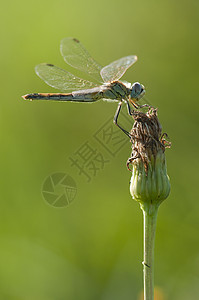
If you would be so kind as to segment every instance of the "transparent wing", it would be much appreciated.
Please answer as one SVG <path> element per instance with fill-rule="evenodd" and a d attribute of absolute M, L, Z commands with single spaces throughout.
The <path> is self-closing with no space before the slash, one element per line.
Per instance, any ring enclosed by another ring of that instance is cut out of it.
<path fill-rule="evenodd" d="M 35 67 L 35 71 L 38 76 L 48 84 L 48 85 L 60 90 L 61 91 L 68 91 L 68 92 L 72 91 L 85 89 L 92 88 L 98 86 L 98 85 L 92 82 L 79 78 L 75 76 L 71 73 L 55 66 L 51 64 L 47 64 L 43 63 L 45 64 L 40 64 Z"/>
<path fill-rule="evenodd" d="M 100 73 L 102 78 L 104 82 L 112 81 L 116 81 L 120 79 L 124 74 L 129 67 L 137 61 L 137 56 L 133 55 L 129 56 L 127 56 L 115 61 L 108 65 L 102 68 Z"/>
<path fill-rule="evenodd" d="M 102 68 L 90 55 L 88 52 L 81 43 L 77 39 L 73 38 L 65 38 L 61 41 L 60 50 L 62 55 L 66 63 L 77 69 L 86 73 L 99 82 L 102 82 L 102 79 L 100 75 L 100 71 Z"/>

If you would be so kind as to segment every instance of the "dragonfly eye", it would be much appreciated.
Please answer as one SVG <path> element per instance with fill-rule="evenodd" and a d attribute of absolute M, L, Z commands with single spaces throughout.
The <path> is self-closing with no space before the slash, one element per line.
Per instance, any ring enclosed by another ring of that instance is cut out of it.
<path fill-rule="evenodd" d="M 131 89 L 131 98 L 137 99 L 137 100 L 141 98 L 145 92 L 144 86 L 141 84 L 137 82 L 135 83 L 133 83 Z"/>

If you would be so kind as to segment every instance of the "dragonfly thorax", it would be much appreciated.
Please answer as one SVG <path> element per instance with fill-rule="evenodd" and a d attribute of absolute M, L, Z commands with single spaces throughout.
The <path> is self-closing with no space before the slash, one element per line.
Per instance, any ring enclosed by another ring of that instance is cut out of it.
<path fill-rule="evenodd" d="M 131 87 L 131 91 L 130 95 L 132 99 L 134 99 L 139 100 L 145 93 L 145 89 L 143 85 L 138 82 L 134 82 L 136 83 L 133 83 Z"/>

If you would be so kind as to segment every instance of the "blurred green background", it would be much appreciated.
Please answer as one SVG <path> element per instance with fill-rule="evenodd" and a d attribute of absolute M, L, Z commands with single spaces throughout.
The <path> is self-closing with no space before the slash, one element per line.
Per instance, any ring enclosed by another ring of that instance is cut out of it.
<path fill-rule="evenodd" d="M 0 262 L 0 299 L 9 300 L 82 300 L 98 299 L 102 300 L 141 299 L 142 285 L 142 214 L 137 203 L 131 199 L 129 191 L 130 172 L 126 168 L 126 161 L 131 152 L 131 145 L 128 141 L 114 157 L 109 155 L 93 138 L 93 134 L 115 114 L 116 103 L 99 102 L 91 105 L 67 103 L 24 101 L 20 96 L 32 92 L 56 92 L 36 76 L 33 66 L 42 62 L 52 63 L 67 69 L 59 50 L 60 39 L 68 36 L 79 38 L 91 54 L 102 66 L 125 55 L 136 54 L 139 60 L 123 77 L 130 82 L 139 81 L 145 85 L 147 90 L 147 97 L 153 105 L 158 107 L 159 117 L 163 127 L 172 142 L 172 148 L 166 151 L 169 174 L 172 186 L 170 196 L 161 206 L 159 210 L 155 252 L 155 283 L 160 296 L 155 299 L 173 300 L 197 299 L 199 292 L 199 249 L 198 148 L 199 144 L 198 133 L 199 120 L 198 109 L 198 63 L 199 43 L 198 39 L 199 13 L 199 2 L 194 0 L 186 1 L 132 1 L 106 0 L 96 1 L 87 0 L 66 1 L 62 0 L 52 1 L 42 0 L 20 1 L 4 1 L 1 5 L 0 19 L 1 41 L 0 71 L 1 87 L 1 107 L 0 111 L 1 129 L 1 175 Z M 44 200 L 41 192 L 45 178 L 56 172 L 62 172 L 71 175 L 77 185 L 77 195 L 71 204 L 61 208 L 55 208 Z M 106 156 L 109 161 L 88 184 L 85 176 L 78 173 L 78 169 L 71 165 L 69 157 L 75 157 L 75 152 L 87 141 Z"/>

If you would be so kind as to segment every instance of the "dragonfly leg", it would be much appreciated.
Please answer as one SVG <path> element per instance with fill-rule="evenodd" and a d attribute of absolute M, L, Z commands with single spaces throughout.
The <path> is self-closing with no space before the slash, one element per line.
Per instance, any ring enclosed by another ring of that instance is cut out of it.
<path fill-rule="evenodd" d="M 126 103 L 127 103 L 127 110 L 129 115 L 132 116 L 134 112 L 134 109 L 132 112 L 131 109 L 128 99 Z M 137 108 L 136 105 L 135 107 Z"/>
<path fill-rule="evenodd" d="M 132 166 L 132 163 L 135 159 L 140 158 L 140 154 L 139 156 L 138 152 L 136 148 L 133 149 L 137 152 L 137 155 L 133 157 L 133 152 L 132 155 L 130 158 L 128 158 L 126 165 L 127 165 L 127 169 L 132 172 L 132 169 L 128 166 L 131 164 Z"/>
<path fill-rule="evenodd" d="M 129 112 L 130 106 L 129 102 L 137 109 L 139 108 L 139 105 L 135 103 L 132 99 L 128 99 L 130 100 L 128 101 L 127 102 L 127 107 Z M 131 113 L 131 115 L 132 115 L 132 114 Z"/>
<path fill-rule="evenodd" d="M 137 109 L 145 107 L 146 107 L 150 108 L 149 109 L 154 107 L 148 104 L 145 104 L 141 105 L 137 103 L 136 103 L 131 99 L 129 99 L 130 103 Z M 128 101 L 127 104 L 128 106 Z"/>
<path fill-rule="evenodd" d="M 114 124 L 120 128 L 129 138 L 130 136 L 130 135 L 128 131 L 124 129 L 119 125 L 117 121 L 118 121 L 118 117 L 121 110 L 122 103 L 121 101 L 118 105 L 114 118 L 114 121 L 113 119 Z"/>

